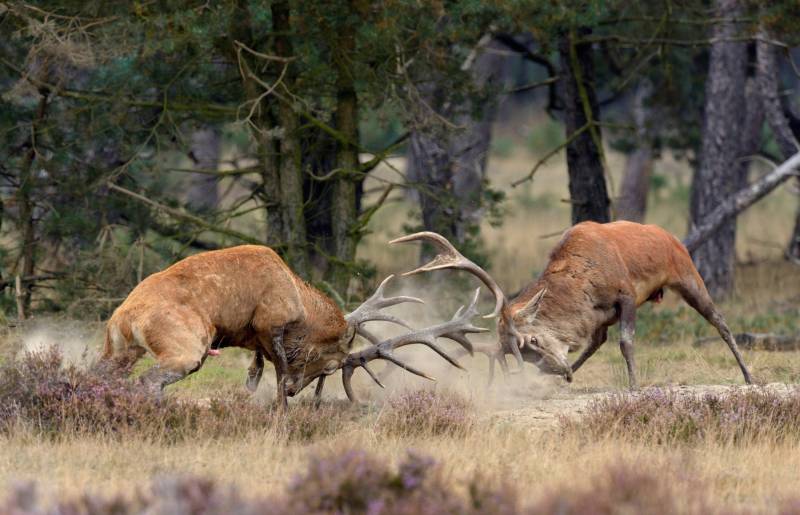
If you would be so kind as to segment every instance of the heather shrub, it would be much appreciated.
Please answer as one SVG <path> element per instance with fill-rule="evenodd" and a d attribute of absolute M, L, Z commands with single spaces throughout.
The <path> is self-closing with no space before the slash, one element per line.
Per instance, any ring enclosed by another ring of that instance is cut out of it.
<path fill-rule="evenodd" d="M 567 485 L 542 496 L 530 509 L 530 514 L 542 514 L 579 515 L 586 514 L 601 515 L 630 514 L 651 515 L 693 514 L 702 515 L 716 513 L 704 488 L 695 482 L 685 481 L 680 490 L 680 495 L 676 495 L 675 480 L 676 472 L 672 471 L 668 475 L 663 473 L 656 474 L 631 464 L 613 466 L 575 484 Z"/>
<path fill-rule="evenodd" d="M 230 394 L 225 398 L 213 398 L 202 404 L 190 401 L 182 401 L 168 395 L 157 397 L 149 390 L 134 380 L 95 373 L 64 364 L 56 350 L 42 353 L 26 354 L 19 361 L 0 365 L 0 431 L 8 432 L 22 426 L 43 435 L 57 435 L 73 433 L 95 433 L 113 435 L 135 433 L 139 437 L 176 441 L 191 437 L 235 437 L 254 431 L 270 431 L 279 438 L 306 440 L 336 432 L 349 415 L 336 406 L 324 406 L 316 410 L 309 404 L 293 405 L 286 415 L 277 412 L 274 408 L 255 404 L 245 392 Z"/>
<path fill-rule="evenodd" d="M 548 492 L 541 492 L 530 506 L 522 506 L 518 499 L 519 490 L 533 485 L 508 484 L 498 487 L 477 477 L 466 480 L 465 488 L 455 488 L 447 482 L 438 465 L 430 458 L 412 452 L 395 468 L 361 450 L 345 451 L 311 459 L 305 472 L 297 475 L 283 493 L 270 498 L 253 493 L 244 497 L 234 488 L 220 485 L 210 480 L 191 477 L 156 477 L 149 489 L 134 492 L 127 498 L 84 495 L 76 499 L 62 500 L 47 509 L 31 484 L 18 487 L 0 506 L 0 513 L 12 513 L 21 515 L 48 514 L 128 515 L 141 513 L 187 515 L 224 513 L 229 514 L 324 514 L 415 515 L 451 514 L 546 515 L 555 513 L 566 515 L 662 514 L 667 515 L 690 514 L 736 513 L 732 508 L 713 503 L 705 485 L 684 477 L 674 470 L 654 472 L 631 463 L 622 463 L 587 475 Z M 796 503 L 779 501 L 783 514 L 795 513 Z"/>
<path fill-rule="evenodd" d="M 518 513 L 516 495 L 504 488 L 495 488 L 477 481 L 470 482 L 467 495 L 459 495 L 445 482 L 435 460 L 411 451 L 395 470 L 383 462 L 361 450 L 350 450 L 322 458 L 312 458 L 307 471 L 295 478 L 288 489 L 286 502 L 292 513 L 332 513 L 411 514 Z"/>
<path fill-rule="evenodd" d="M 19 515 L 127 515 L 141 514 L 162 515 L 195 515 L 214 514 L 261 515 L 288 513 L 287 509 L 279 501 L 246 499 L 234 488 L 221 486 L 210 480 L 194 477 L 167 476 L 154 478 L 150 491 L 145 492 L 137 491 L 131 497 L 92 495 L 86 494 L 74 499 L 61 500 L 52 506 L 37 495 L 35 485 L 30 483 L 17 486 L 4 504 L 0 504 L 0 513 Z"/>
<path fill-rule="evenodd" d="M 744 442 L 760 439 L 779 441 L 800 436 L 800 392 L 795 391 L 787 395 L 781 395 L 762 389 L 752 389 L 700 396 L 682 396 L 668 390 L 652 389 L 636 394 L 623 394 L 599 401 L 591 405 L 586 415 L 577 420 L 562 420 L 562 429 L 593 439 L 601 437 L 620 437 L 659 443 L 685 442 L 690 443 L 706 440 L 733 442 Z"/>
<path fill-rule="evenodd" d="M 24 485 L 16 489 L 4 504 L 0 503 L 0 513 L 12 513 L 20 515 L 49 514 L 125 515 L 142 513 L 164 515 L 232 514 L 325 513 L 386 515 L 470 514 L 489 513 L 504 515 L 520 513 L 515 493 L 508 489 L 494 489 L 485 483 L 479 486 L 477 481 L 470 482 L 467 495 L 454 492 L 443 480 L 438 466 L 429 458 L 411 452 L 398 467 L 393 468 L 360 450 L 348 450 L 330 456 L 312 458 L 306 471 L 294 478 L 284 494 L 271 498 L 243 497 L 233 488 L 221 486 L 210 480 L 188 477 L 157 477 L 148 491 L 139 491 L 129 498 L 84 495 L 79 498 L 57 502 L 55 507 L 44 509 L 46 503 L 36 495 L 33 485 Z"/>
<path fill-rule="evenodd" d="M 406 435 L 438 435 L 461 436 L 467 434 L 474 426 L 476 420 L 474 409 L 471 403 L 462 397 L 452 392 L 438 392 L 427 389 L 422 389 L 401 393 L 389 398 L 378 420 L 378 425 L 381 430 L 389 434 Z"/>

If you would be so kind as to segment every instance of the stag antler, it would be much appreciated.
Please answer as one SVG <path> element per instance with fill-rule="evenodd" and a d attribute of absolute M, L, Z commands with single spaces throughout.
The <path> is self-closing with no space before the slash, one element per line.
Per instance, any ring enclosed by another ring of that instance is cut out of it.
<path fill-rule="evenodd" d="M 474 353 L 479 353 L 484 355 L 488 358 L 489 364 L 489 374 L 488 385 L 492 385 L 495 374 L 495 363 L 499 364 L 504 376 L 509 375 L 509 369 L 505 357 L 505 352 L 498 341 L 493 343 L 473 343 L 473 347 Z M 466 350 L 460 349 L 456 356 L 457 359 L 469 354 Z"/>
<path fill-rule="evenodd" d="M 471 319 L 478 314 L 476 306 L 480 289 L 477 289 L 468 308 L 460 307 L 450 321 L 426 328 L 412 331 L 377 343 L 365 349 L 347 356 L 341 365 L 344 389 L 348 397 L 352 402 L 356 402 L 356 398 L 352 389 L 351 380 L 355 368 L 362 367 L 379 386 L 385 387 L 366 364 L 375 359 L 380 359 L 388 361 L 416 375 L 435 381 L 434 378 L 398 359 L 394 354 L 395 350 L 404 346 L 417 343 L 429 347 L 452 365 L 463 370 L 461 365 L 436 344 L 436 338 L 443 337 L 455 341 L 472 355 L 472 345 L 466 335 L 472 333 L 486 332 L 488 329 L 472 326 Z"/>
<path fill-rule="evenodd" d="M 496 303 L 494 311 L 484 318 L 491 318 L 499 315 L 506 316 L 504 310 L 507 300 L 502 290 L 495 280 L 482 268 L 464 256 L 445 238 L 437 233 L 427 231 L 413 234 L 390 241 L 390 244 L 414 241 L 421 241 L 431 243 L 437 250 L 437 255 L 426 264 L 412 271 L 402 274 L 405 276 L 423 272 L 450 268 L 468 271 L 482 281 L 494 294 Z M 523 360 L 520 352 L 520 348 L 515 345 L 509 345 L 521 371 L 523 364 Z M 525 343 L 520 335 L 517 339 L 521 346 Z M 505 362 L 498 359 L 503 367 Z M 513 323 L 508 325 L 513 331 Z M 495 362 L 491 361 L 492 370 Z"/>
<path fill-rule="evenodd" d="M 421 299 L 414 297 L 406 296 L 384 297 L 384 288 L 395 275 L 389 275 L 378 287 L 372 296 L 365 301 L 357 308 L 353 311 L 345 316 L 345 320 L 356 327 L 357 332 L 371 341 L 370 334 L 360 328 L 360 326 L 369 321 L 382 321 L 394 323 L 409 329 L 412 329 L 408 324 L 399 318 L 392 315 L 381 312 L 381 309 L 403 303 L 425 303 Z"/>
<path fill-rule="evenodd" d="M 445 238 L 437 233 L 427 231 L 413 234 L 390 241 L 391 244 L 413 241 L 423 241 L 432 244 L 437 250 L 437 255 L 426 264 L 412 271 L 404 273 L 403 277 L 423 272 L 450 268 L 468 271 L 480 279 L 490 290 L 494 294 L 496 302 L 494 311 L 484 318 L 492 318 L 500 314 L 507 301 L 505 296 L 498 284 L 486 271 L 464 256 Z"/>

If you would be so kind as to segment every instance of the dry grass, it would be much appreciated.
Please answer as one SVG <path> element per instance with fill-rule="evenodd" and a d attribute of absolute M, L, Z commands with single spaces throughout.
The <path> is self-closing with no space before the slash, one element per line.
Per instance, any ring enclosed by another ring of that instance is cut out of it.
<path fill-rule="evenodd" d="M 598 513 L 653 512 L 653 504 L 645 505 L 608 493 L 641 489 L 662 506 L 665 498 L 677 503 L 675 510 L 777 512 L 800 492 L 800 445 L 796 438 L 704 439 L 657 445 L 645 438 L 631 441 L 622 431 L 599 434 L 576 424 L 563 431 L 544 431 L 533 422 L 497 415 L 554 399 L 565 399 L 589 391 L 605 391 L 626 386 L 623 362 L 613 336 L 567 385 L 556 379 L 539 377 L 531 367 L 485 393 L 486 365 L 484 358 L 463 359 L 470 373 L 457 372 L 423 351 L 411 359 L 440 379 L 435 395 L 422 392 L 404 398 L 398 391 L 417 389 L 425 383 L 396 372 L 389 380 L 390 393 L 380 392 L 361 374 L 354 379 L 360 395 L 371 403 L 358 409 L 339 402 L 344 394 L 336 383 L 326 388 L 325 430 L 309 433 L 300 416 L 295 423 L 302 437 L 288 437 L 267 419 L 263 427 L 231 428 L 235 438 L 218 433 L 188 432 L 176 440 L 153 435 L 123 438 L 114 433 L 86 431 L 44 436 L 27 426 L 0 435 L 0 487 L 22 480 L 36 480 L 45 499 L 85 493 L 129 496 L 163 474 L 189 474 L 212 479 L 222 486 L 235 485 L 246 499 L 281 496 L 297 476 L 307 471 L 310 457 L 335 455 L 358 448 L 393 468 L 405 460 L 410 448 L 437 461 L 442 484 L 467 497 L 470 484 L 513 486 L 522 504 L 540 512 L 580 513 L 590 506 Z M 800 273 L 780 259 L 781 248 L 790 233 L 796 199 L 780 191 L 748 212 L 741 220 L 737 245 L 740 264 L 736 296 L 721 306 L 734 331 L 751 330 L 797 332 Z M 563 158 L 555 159 L 538 172 L 534 183 L 511 190 L 508 183 L 527 172 L 536 158 L 519 153 L 511 158 L 491 161 L 491 182 L 509 195 L 505 225 L 498 229 L 484 227 L 485 240 L 493 256 L 493 273 L 508 291 L 514 291 L 540 271 L 555 237 L 541 237 L 565 229 L 569 221 Z M 714 334 L 706 324 L 672 297 L 662 305 L 640 310 L 637 328 L 637 359 L 642 385 L 699 384 L 741 384 L 740 372 L 721 340 L 699 348 L 691 345 L 699 337 Z M 208 360 L 200 372 L 170 388 L 170 396 L 179 401 L 229 397 L 242 390 L 248 358 L 245 352 L 226 350 L 220 358 Z M 398 199 L 376 215 L 358 255 L 377 263 L 379 276 L 408 269 L 417 260 L 414 247 L 388 248 L 384 242 L 400 233 L 411 206 Z M 652 196 L 649 220 L 684 234 L 689 175 L 683 163 L 667 160 L 657 163 L 656 172 L 665 178 L 667 186 Z M 757 378 L 765 382 L 799 382 L 800 353 L 744 352 L 744 356 Z M 459 299 L 427 285 L 412 292 L 426 297 L 435 308 L 411 313 L 414 325 L 451 315 Z M 20 346 L 26 344 L 26 330 L 6 331 L 0 349 L 0 359 L 11 360 Z M 272 400 L 274 378 L 265 377 L 258 398 Z M 293 400 L 291 408 L 313 418 L 315 414 Z M 621 159 L 610 155 L 612 171 L 621 170 Z"/>
<path fill-rule="evenodd" d="M 530 501 L 549 491 L 586 485 L 588 480 L 614 464 L 626 464 L 643 473 L 653 474 L 670 483 L 670 488 L 678 498 L 690 488 L 683 482 L 702 483 L 717 506 L 744 506 L 757 511 L 772 509 L 780 499 L 792 497 L 800 487 L 796 473 L 800 464 L 800 451 L 796 442 L 777 444 L 761 442 L 736 446 L 714 443 L 697 446 L 656 446 L 611 438 L 589 443 L 575 435 L 558 436 L 526 432 L 523 428 L 483 426 L 466 438 L 433 437 L 415 438 L 393 438 L 375 435 L 369 423 L 360 428 L 354 425 L 333 437 L 309 443 L 277 442 L 266 435 L 256 433 L 237 440 L 223 439 L 219 441 L 203 439 L 166 446 L 157 442 L 112 440 L 102 437 L 68 438 L 62 441 L 36 440 L 27 435 L 17 435 L 1 440 L 0 478 L 5 482 L 36 479 L 46 496 L 74 495 L 87 491 L 94 493 L 130 493 L 133 488 L 146 486 L 154 475 L 189 474 L 212 478 L 224 485 L 233 485 L 252 496 L 278 495 L 304 470 L 310 456 L 325 455 L 355 448 L 362 449 L 388 463 L 399 463 L 411 448 L 440 462 L 448 486 L 459 490 L 472 478 L 479 476 L 490 482 L 512 481 L 517 486 L 524 501 Z M 673 479 L 666 471 L 681 471 Z"/>

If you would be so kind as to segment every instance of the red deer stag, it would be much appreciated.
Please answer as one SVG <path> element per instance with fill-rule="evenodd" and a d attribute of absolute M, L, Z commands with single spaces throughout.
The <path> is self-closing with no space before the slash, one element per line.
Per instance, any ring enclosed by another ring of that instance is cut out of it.
<path fill-rule="evenodd" d="M 495 294 L 496 306 L 492 316 L 500 315 L 497 326 L 500 347 L 489 354 L 492 375 L 496 359 L 506 371 L 505 354 L 513 353 L 521 367 L 523 360 L 535 363 L 543 372 L 560 375 L 570 382 L 573 374 L 607 340 L 607 328 L 620 321 L 620 348 L 626 362 L 630 388 L 637 388 L 633 344 L 636 309 L 646 301 L 660 301 L 665 287 L 675 291 L 717 330 L 732 352 L 748 385 L 752 379 L 723 316 L 715 306 L 685 247 L 678 239 L 660 227 L 620 221 L 606 224 L 583 222 L 567 230 L 551 254 L 545 270 L 537 280 L 523 289 L 515 299 L 509 301 L 490 275 L 458 252 L 443 236 L 430 232 L 421 232 L 397 239 L 390 243 L 417 241 L 429 242 L 439 252 L 430 263 L 403 275 L 448 268 L 465 270 L 477 276 Z M 583 354 L 570 366 L 567 360 L 567 353 L 583 347 Z"/>
<path fill-rule="evenodd" d="M 471 352 L 472 348 L 466 334 L 484 331 L 469 322 L 476 313 L 477 291 L 469 308 L 460 310 L 450 322 L 379 341 L 361 326 L 370 321 L 387 321 L 409 327 L 405 322 L 380 310 L 404 302 L 423 302 L 413 297 L 384 297 L 383 291 L 391 276 L 384 280 L 373 296 L 346 316 L 332 300 L 297 277 L 277 254 L 267 247 L 245 245 L 191 256 L 143 280 L 115 311 L 108 323 L 103 354 L 100 361 L 101 370 L 129 371 L 138 359 L 148 351 L 158 363 L 143 374 L 141 380 L 156 392 L 198 370 L 211 349 L 221 347 L 243 347 L 257 352 L 248 374 L 248 387 L 255 389 L 261 376 L 264 355 L 276 366 L 279 406 L 286 407 L 286 396 L 293 396 L 318 377 L 317 398 L 321 393 L 325 377 L 342 368 L 346 394 L 355 401 L 350 382 L 354 370 L 361 366 L 376 380 L 366 363 L 374 359 L 386 360 L 420 376 L 429 377 L 400 361 L 393 353 L 394 349 L 417 342 L 428 346 L 456 367 L 462 368 L 435 343 L 438 336 L 452 339 Z M 370 340 L 371 346 L 351 354 L 351 346 L 357 333 Z"/>

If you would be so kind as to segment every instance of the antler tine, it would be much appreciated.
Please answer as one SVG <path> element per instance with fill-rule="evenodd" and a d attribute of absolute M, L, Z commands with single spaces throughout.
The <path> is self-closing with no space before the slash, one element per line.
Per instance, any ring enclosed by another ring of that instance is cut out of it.
<path fill-rule="evenodd" d="M 354 372 L 354 365 L 346 365 L 342 367 L 342 375 L 343 385 L 346 395 L 350 401 L 354 403 L 358 402 L 357 397 L 356 397 L 352 388 L 351 379 Z"/>
<path fill-rule="evenodd" d="M 466 335 L 487 331 L 487 329 L 474 326 L 470 321 L 477 313 L 476 305 L 481 288 L 477 288 L 470 303 L 465 309 L 463 305 L 449 321 L 423 329 L 416 330 L 390 338 L 347 356 L 342 365 L 344 387 L 349 399 L 355 403 L 355 396 L 352 389 L 351 380 L 355 368 L 363 367 L 367 372 L 378 384 L 382 386 L 380 382 L 367 366 L 367 362 L 377 359 L 388 361 L 416 375 L 435 381 L 434 378 L 398 359 L 394 354 L 395 350 L 404 346 L 417 343 L 427 346 L 452 365 L 463 370 L 462 366 L 456 360 L 437 345 L 436 339 L 441 337 L 450 339 L 457 342 L 468 352 L 472 355 L 473 349 L 472 345 Z"/>
<path fill-rule="evenodd" d="M 494 295 L 496 302 L 494 310 L 491 314 L 485 316 L 485 318 L 492 318 L 499 315 L 507 301 L 501 289 L 494 279 L 483 269 L 460 253 L 446 238 L 435 232 L 425 231 L 398 238 L 388 242 L 392 244 L 413 241 L 423 241 L 432 244 L 437 250 L 437 255 L 426 264 L 414 270 L 404 273 L 403 276 L 413 275 L 418 273 L 449 268 L 465 270 L 473 274 L 485 284 Z"/>
<path fill-rule="evenodd" d="M 384 321 L 394 323 L 402 326 L 411 329 L 409 325 L 398 317 L 379 311 L 384 308 L 407 302 L 414 303 L 425 303 L 421 299 L 414 297 L 406 296 L 384 297 L 384 290 L 386 285 L 395 275 L 391 275 L 383 280 L 371 297 L 370 297 L 353 311 L 345 316 L 345 319 L 357 327 L 369 321 Z"/>
<path fill-rule="evenodd" d="M 360 327 L 355 331 L 367 340 L 373 345 L 377 345 L 380 341 L 377 336 L 376 336 L 362 327 Z"/>
<path fill-rule="evenodd" d="M 368 364 L 363 362 L 362 367 L 368 374 L 373 380 L 376 384 L 378 384 L 381 388 L 385 388 L 385 387 L 379 379 L 367 365 Z"/>

